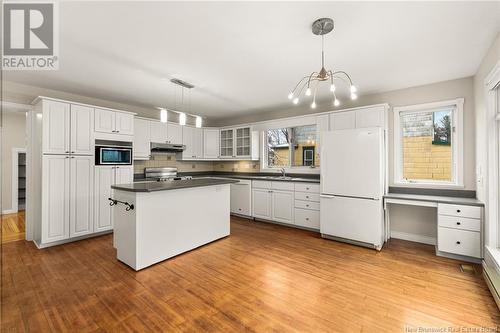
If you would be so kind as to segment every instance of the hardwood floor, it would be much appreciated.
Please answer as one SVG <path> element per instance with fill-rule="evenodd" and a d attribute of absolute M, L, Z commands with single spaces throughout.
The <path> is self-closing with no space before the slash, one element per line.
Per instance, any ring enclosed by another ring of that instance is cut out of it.
<path fill-rule="evenodd" d="M 315 233 L 232 217 L 231 236 L 137 272 L 116 260 L 111 234 L 38 251 L 33 244 L 25 241 L 12 242 L 2 245 L 2 332 L 39 332 L 58 331 L 107 332 L 142 331 L 195 332 L 249 331 L 263 332 L 404 332 L 406 327 L 496 327 L 500 324 L 499 312 L 480 274 L 480 266 L 476 266 L 476 274 L 461 273 L 457 261 L 434 256 L 434 247 L 394 239 L 381 252 L 322 239 Z"/>
<path fill-rule="evenodd" d="M 9 214 L 1 215 L 0 219 L 1 223 L 1 243 L 5 243 L 25 239 L 25 215 L 24 210 L 16 214 Z"/>

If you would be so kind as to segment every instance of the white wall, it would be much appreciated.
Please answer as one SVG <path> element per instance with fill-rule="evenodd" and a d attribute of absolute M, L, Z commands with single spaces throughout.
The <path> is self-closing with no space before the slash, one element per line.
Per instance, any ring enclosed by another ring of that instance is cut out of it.
<path fill-rule="evenodd" d="M 1 168 L 2 184 L 1 188 L 2 194 L 1 211 L 3 212 L 12 210 L 12 148 L 26 148 L 26 114 L 23 112 L 3 112 L 2 117 L 2 128 L 1 151 Z"/>

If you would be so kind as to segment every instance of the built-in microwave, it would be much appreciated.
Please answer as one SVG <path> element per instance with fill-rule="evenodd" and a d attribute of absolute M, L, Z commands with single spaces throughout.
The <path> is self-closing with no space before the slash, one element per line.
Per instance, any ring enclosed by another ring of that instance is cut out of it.
<path fill-rule="evenodd" d="M 95 151 L 96 165 L 132 165 L 133 158 L 132 155 L 132 147 L 122 146 L 100 146 L 96 145 Z"/>

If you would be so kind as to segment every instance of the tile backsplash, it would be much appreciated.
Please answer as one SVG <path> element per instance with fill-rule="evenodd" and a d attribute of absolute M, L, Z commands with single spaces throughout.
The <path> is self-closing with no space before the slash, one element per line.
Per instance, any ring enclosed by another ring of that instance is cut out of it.
<path fill-rule="evenodd" d="M 260 172 L 260 161 L 214 161 L 214 171 L 229 172 Z"/>

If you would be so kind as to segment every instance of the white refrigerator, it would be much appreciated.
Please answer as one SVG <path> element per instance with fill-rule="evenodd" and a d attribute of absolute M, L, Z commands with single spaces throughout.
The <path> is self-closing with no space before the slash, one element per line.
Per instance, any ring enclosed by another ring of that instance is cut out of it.
<path fill-rule="evenodd" d="M 321 133 L 321 167 L 320 230 L 323 237 L 324 237 L 370 247 L 380 250 L 384 243 L 383 197 L 385 189 L 385 175 L 384 132 L 382 128 L 361 128 L 359 129 L 347 129 Z"/>

